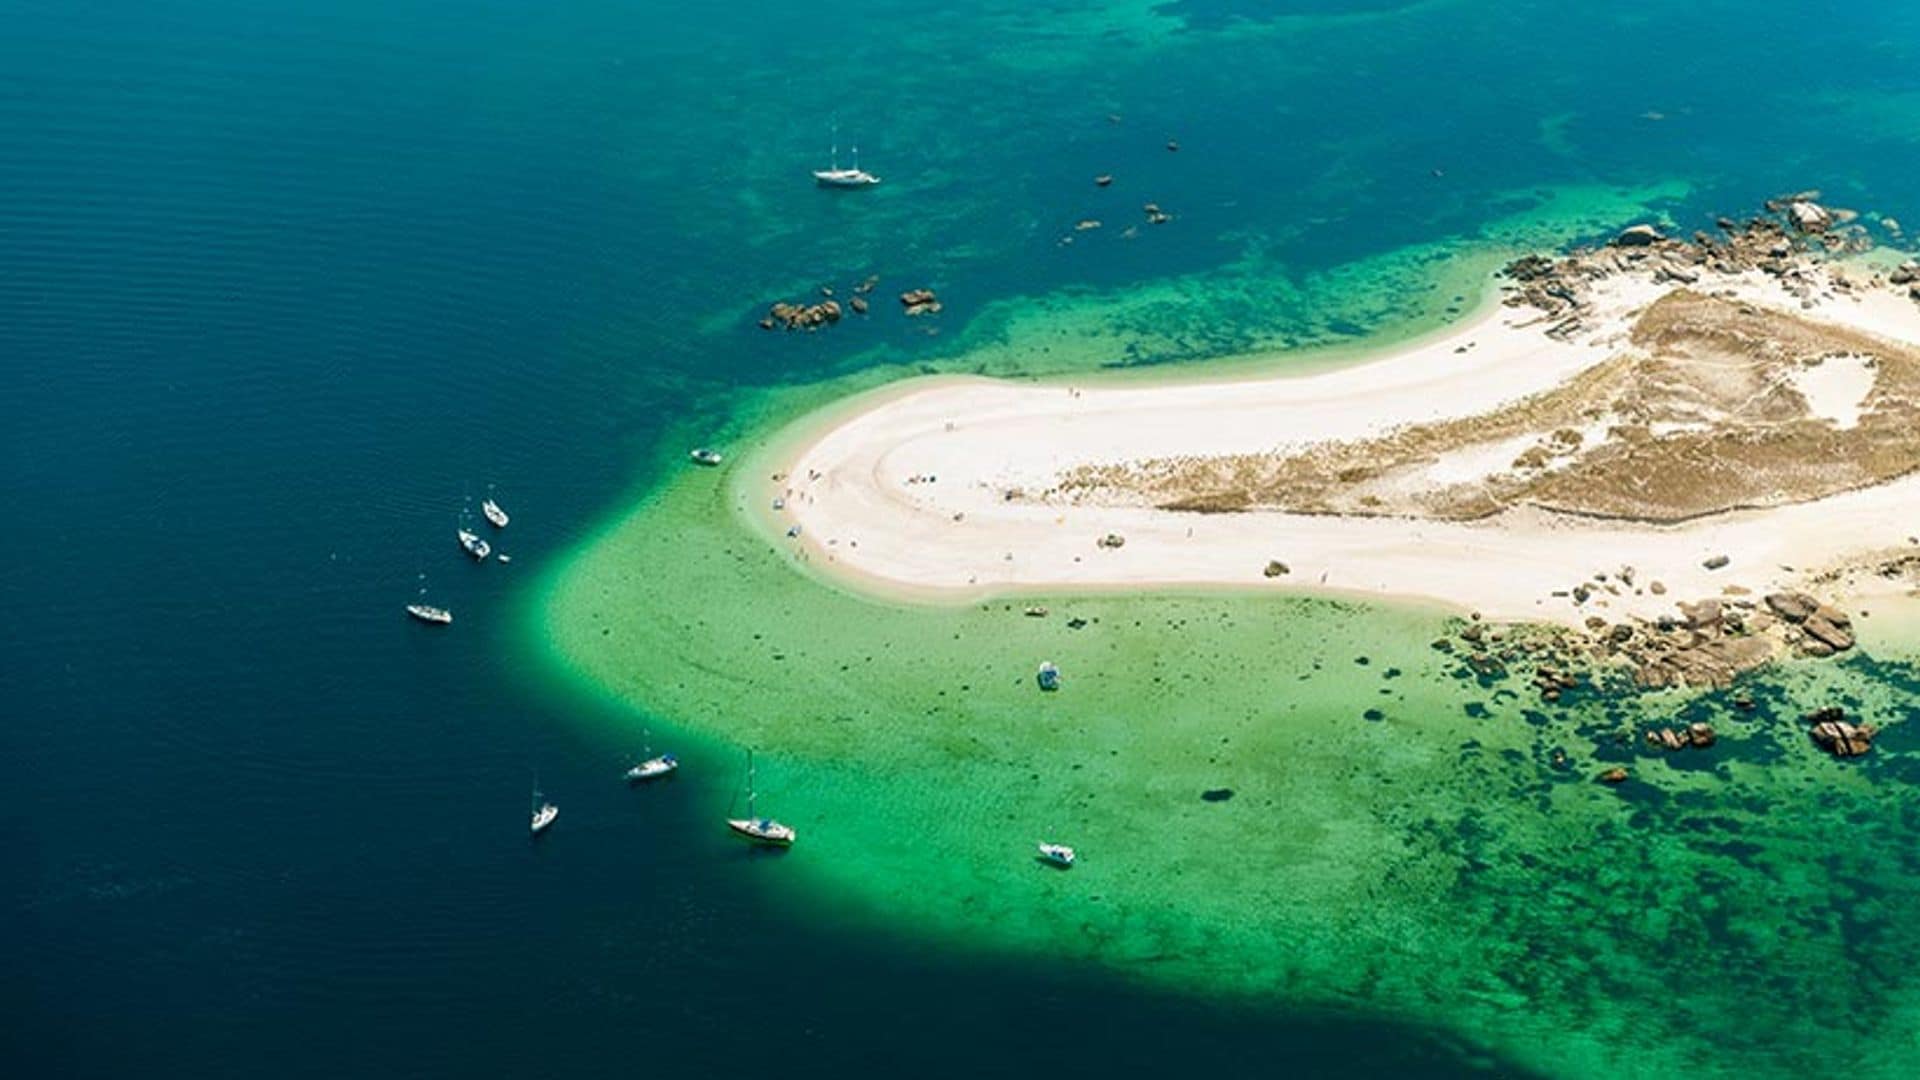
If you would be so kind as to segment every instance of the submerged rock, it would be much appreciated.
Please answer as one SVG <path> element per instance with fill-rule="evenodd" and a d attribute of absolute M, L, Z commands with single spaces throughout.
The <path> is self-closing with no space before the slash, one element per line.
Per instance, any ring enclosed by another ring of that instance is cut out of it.
<path fill-rule="evenodd" d="M 1810 736 L 1821 746 L 1837 757 L 1851 757 L 1863 755 L 1869 751 L 1878 729 L 1872 724 L 1855 725 L 1847 720 L 1844 709 L 1836 706 L 1822 709 L 1803 718 L 1811 724 Z"/>
<path fill-rule="evenodd" d="M 1204 791 L 1201 796 L 1204 802 L 1223 802 L 1231 799 L 1235 793 L 1229 788 L 1217 788 Z"/>

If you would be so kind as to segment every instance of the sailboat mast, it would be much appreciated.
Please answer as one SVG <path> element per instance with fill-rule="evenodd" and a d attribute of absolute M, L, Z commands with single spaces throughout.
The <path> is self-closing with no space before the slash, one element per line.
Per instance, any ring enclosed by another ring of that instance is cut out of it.
<path fill-rule="evenodd" d="M 758 821 L 755 805 L 756 798 L 754 782 L 755 778 L 755 768 L 753 758 L 753 752 L 749 749 L 748 756 L 748 764 L 749 764 L 747 781 L 749 810 L 748 821 Z"/>

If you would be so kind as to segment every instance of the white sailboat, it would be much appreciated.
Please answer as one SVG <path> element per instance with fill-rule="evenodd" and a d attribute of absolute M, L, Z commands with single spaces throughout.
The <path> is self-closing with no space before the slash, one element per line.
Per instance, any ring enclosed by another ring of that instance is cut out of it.
<path fill-rule="evenodd" d="M 729 819 L 727 824 L 735 833 L 755 843 L 783 847 L 792 845 L 796 838 L 795 830 L 770 818 L 761 818 L 757 814 L 754 784 L 755 772 L 753 761 L 753 751 L 748 749 L 747 789 L 748 815 L 743 819 Z"/>
<path fill-rule="evenodd" d="M 630 783 L 649 781 L 670 774 L 677 770 L 679 764 L 675 755 L 669 753 L 656 756 L 651 756 L 650 732 L 643 732 L 643 754 L 644 760 L 627 771 L 626 778 Z"/>
<path fill-rule="evenodd" d="M 510 523 L 510 517 L 498 503 L 490 495 L 481 505 L 482 514 L 490 524 L 496 528 L 504 528 Z"/>
<path fill-rule="evenodd" d="M 544 800 L 539 789 L 536 775 L 531 800 L 531 819 L 530 834 L 536 836 L 540 834 L 553 824 L 559 813 L 557 806 Z"/>
<path fill-rule="evenodd" d="M 877 185 L 881 182 L 880 178 L 859 168 L 857 145 L 852 148 L 853 164 L 851 168 L 842 169 L 837 162 L 837 129 L 836 125 L 833 144 L 830 154 L 830 167 L 825 170 L 815 170 L 812 174 L 820 186 L 835 188 L 861 188 Z"/>
<path fill-rule="evenodd" d="M 453 620 L 453 614 L 446 609 L 426 603 L 426 586 L 423 572 L 418 597 L 415 603 L 407 605 L 405 610 L 411 617 L 430 624 L 441 625 L 450 624 Z"/>
<path fill-rule="evenodd" d="M 485 561 L 491 553 L 492 549 L 489 543 L 465 527 L 457 529 L 457 537 L 462 548 L 477 561 Z"/>

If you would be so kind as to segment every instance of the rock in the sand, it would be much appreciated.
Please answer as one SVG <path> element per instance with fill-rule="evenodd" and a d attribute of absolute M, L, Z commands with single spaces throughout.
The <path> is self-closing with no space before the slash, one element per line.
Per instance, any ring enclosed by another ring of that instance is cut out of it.
<path fill-rule="evenodd" d="M 1645 224 L 1638 224 L 1630 227 L 1619 233 L 1614 242 L 1617 246 L 1626 247 L 1650 246 L 1664 238 L 1655 227 Z"/>
<path fill-rule="evenodd" d="M 1906 285 L 1920 280 L 1920 264 L 1910 261 L 1902 264 L 1889 273 L 1888 282 L 1893 285 Z"/>
<path fill-rule="evenodd" d="M 1700 630 L 1718 627 L 1723 619 L 1723 609 L 1719 600 L 1710 598 L 1691 604 L 1684 602 L 1677 604 L 1690 629 Z"/>
<path fill-rule="evenodd" d="M 1848 721 L 1844 710 L 1838 707 L 1827 707 L 1803 718 L 1810 724 L 1810 734 L 1817 743 L 1837 757 L 1851 757 L 1863 755 L 1870 750 L 1877 728 L 1871 724 L 1855 725 Z"/>
<path fill-rule="evenodd" d="M 1290 567 L 1285 563 L 1277 560 L 1273 560 L 1268 562 L 1263 570 L 1263 575 L 1268 578 L 1275 578 L 1290 573 Z"/>
<path fill-rule="evenodd" d="M 1125 545 L 1125 538 L 1119 533 L 1108 533 L 1097 541 L 1098 546 L 1109 549 L 1117 549 Z"/>
<path fill-rule="evenodd" d="M 1721 554 L 1710 557 L 1703 561 L 1702 565 L 1705 569 L 1712 570 L 1717 570 L 1726 567 L 1730 562 L 1730 558 L 1726 555 Z"/>
<path fill-rule="evenodd" d="M 1825 645 L 1836 652 L 1849 650 L 1856 644 L 1851 629 L 1850 618 L 1839 610 L 1827 605 L 1822 605 L 1801 624 L 1802 630 L 1814 641 Z"/>
<path fill-rule="evenodd" d="M 1783 620 L 1797 625 L 1805 622 L 1820 606 L 1817 601 L 1803 593 L 1791 592 L 1784 592 L 1766 595 L 1765 602 L 1770 609 Z"/>

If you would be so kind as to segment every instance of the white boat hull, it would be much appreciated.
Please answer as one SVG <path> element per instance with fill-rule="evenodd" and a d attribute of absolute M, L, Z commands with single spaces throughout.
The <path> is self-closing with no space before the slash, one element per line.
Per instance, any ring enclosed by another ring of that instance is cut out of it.
<path fill-rule="evenodd" d="M 729 819 L 728 825 L 735 833 L 755 843 L 773 846 L 791 846 L 796 838 L 796 831 L 788 826 L 769 820 Z"/>
<path fill-rule="evenodd" d="M 661 759 L 652 759 L 630 769 L 626 774 L 628 781 L 642 782 L 666 776 L 678 769 L 678 762 Z"/>
<path fill-rule="evenodd" d="M 533 815 L 530 827 L 531 834 L 538 835 L 550 827 L 557 818 L 559 810 L 550 804 L 543 807 Z"/>

